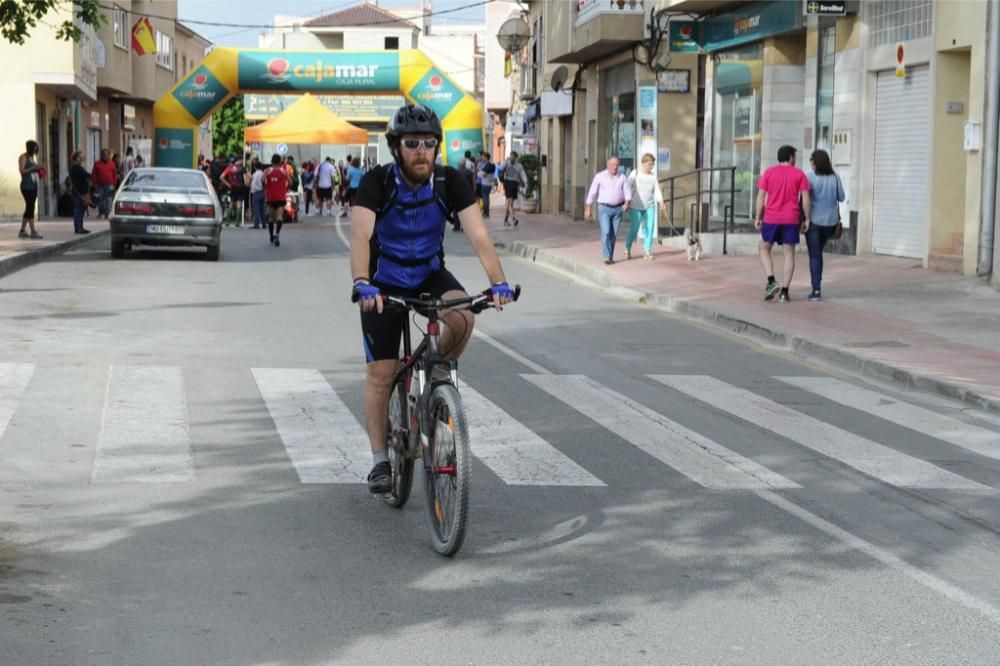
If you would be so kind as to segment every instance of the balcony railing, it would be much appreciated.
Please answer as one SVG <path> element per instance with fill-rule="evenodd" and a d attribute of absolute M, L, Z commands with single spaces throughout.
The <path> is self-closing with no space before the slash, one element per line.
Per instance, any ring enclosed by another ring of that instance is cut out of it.
<path fill-rule="evenodd" d="M 577 15 L 575 23 L 577 27 L 598 16 L 605 15 L 644 15 L 643 0 L 577 0 Z"/>

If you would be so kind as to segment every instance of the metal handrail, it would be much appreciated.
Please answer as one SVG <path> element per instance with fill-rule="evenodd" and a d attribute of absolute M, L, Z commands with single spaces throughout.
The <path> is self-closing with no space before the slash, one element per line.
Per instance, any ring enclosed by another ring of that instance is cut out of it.
<path fill-rule="evenodd" d="M 701 216 L 701 209 L 703 205 L 702 174 L 728 171 L 730 175 L 730 185 L 728 190 L 719 190 L 718 194 L 729 194 L 730 201 L 723 218 L 723 254 L 727 254 L 727 234 L 730 224 L 735 228 L 735 194 L 739 191 L 735 187 L 735 177 L 736 165 L 724 167 L 705 167 L 661 179 L 659 183 L 669 183 L 669 220 L 670 236 L 676 235 L 674 224 L 674 201 L 696 196 L 696 202 L 692 205 L 695 210 L 695 214 L 691 221 L 692 231 L 700 232 Z M 697 189 L 695 193 L 688 193 L 678 196 L 675 193 L 676 180 L 691 176 L 696 176 Z M 713 184 L 713 180 L 710 176 L 708 188 L 709 205 L 715 192 Z"/>

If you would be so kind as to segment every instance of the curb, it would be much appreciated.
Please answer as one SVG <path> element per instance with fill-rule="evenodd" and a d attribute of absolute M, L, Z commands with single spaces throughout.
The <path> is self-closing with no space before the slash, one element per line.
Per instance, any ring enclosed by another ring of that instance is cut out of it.
<path fill-rule="evenodd" d="M 47 258 L 61 254 L 85 244 L 106 236 L 110 234 L 110 230 L 95 231 L 87 235 L 50 245 L 8 255 L 0 259 L 0 278 L 35 264 Z"/>
<path fill-rule="evenodd" d="M 613 289 L 620 295 L 634 298 L 639 302 L 771 346 L 786 349 L 799 356 L 866 377 L 895 384 L 905 389 L 926 391 L 951 398 L 991 413 L 1000 414 L 1000 399 L 988 397 L 969 386 L 946 380 L 931 374 L 915 372 L 872 359 L 835 345 L 818 343 L 811 339 L 773 329 L 705 307 L 693 301 L 639 290 L 621 284 L 602 269 L 528 244 L 523 241 L 495 241 L 494 245 L 512 255 L 569 273 L 599 287 Z"/>

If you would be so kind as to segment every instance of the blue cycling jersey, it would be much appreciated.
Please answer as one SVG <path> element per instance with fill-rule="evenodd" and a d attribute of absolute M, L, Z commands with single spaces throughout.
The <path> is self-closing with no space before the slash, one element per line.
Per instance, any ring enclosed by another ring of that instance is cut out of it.
<path fill-rule="evenodd" d="M 444 206 L 436 196 L 433 180 L 412 190 L 401 177 L 396 164 L 391 164 L 386 179 L 395 179 L 395 193 L 378 214 L 375 229 L 372 239 L 372 261 L 371 274 L 374 282 L 404 289 L 416 289 L 427 280 L 430 275 L 443 267 L 443 242 L 447 218 Z M 444 178 L 444 174 L 436 172 L 435 177 Z"/>

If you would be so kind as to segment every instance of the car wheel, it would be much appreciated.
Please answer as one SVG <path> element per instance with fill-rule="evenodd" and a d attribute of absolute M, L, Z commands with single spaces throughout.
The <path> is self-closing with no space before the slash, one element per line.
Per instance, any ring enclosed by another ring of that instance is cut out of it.
<path fill-rule="evenodd" d="M 123 258 L 125 255 L 125 241 L 121 240 L 111 239 L 111 254 L 112 258 Z"/>
<path fill-rule="evenodd" d="M 221 246 L 219 245 L 214 245 L 212 246 L 207 246 L 207 250 L 206 259 L 209 261 L 219 261 Z"/>

